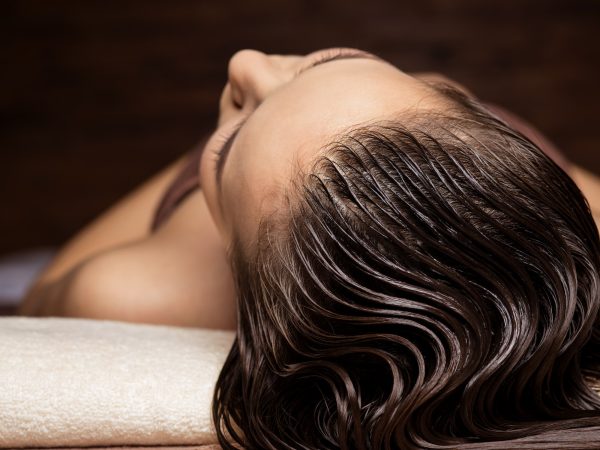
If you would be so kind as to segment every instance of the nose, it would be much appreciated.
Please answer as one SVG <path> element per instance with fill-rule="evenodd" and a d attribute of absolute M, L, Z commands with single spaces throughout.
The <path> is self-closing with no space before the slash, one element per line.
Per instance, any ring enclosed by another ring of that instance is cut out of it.
<path fill-rule="evenodd" d="M 228 75 L 232 98 L 237 107 L 244 109 L 254 109 L 273 91 L 283 84 L 289 82 L 293 76 L 295 70 L 303 57 L 295 55 L 269 55 L 253 49 L 245 49 L 237 52 L 230 59 L 228 66 Z"/>

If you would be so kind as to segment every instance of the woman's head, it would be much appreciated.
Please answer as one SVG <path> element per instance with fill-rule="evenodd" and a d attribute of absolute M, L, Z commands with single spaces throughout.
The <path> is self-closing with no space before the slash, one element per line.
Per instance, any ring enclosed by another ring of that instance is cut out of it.
<path fill-rule="evenodd" d="M 406 81 L 412 96 L 397 96 L 391 83 L 387 100 L 358 96 L 367 107 L 389 100 L 389 110 L 378 109 L 351 124 L 330 116 L 340 129 L 307 127 L 304 138 L 297 127 L 292 141 L 279 131 L 277 151 L 284 156 L 302 142 L 309 157 L 293 156 L 277 180 L 265 182 L 276 202 L 261 209 L 244 195 L 253 187 L 237 188 L 239 210 L 252 206 L 257 216 L 235 216 L 254 223 L 244 228 L 232 221 L 230 251 L 238 298 L 238 334 L 218 381 L 213 412 L 222 445 L 228 432 L 250 448 L 286 449 L 398 449 L 434 446 L 496 448 L 547 442 L 548 434 L 511 444 L 481 444 L 588 425 L 600 426 L 600 399 L 585 383 L 582 375 L 596 373 L 598 338 L 595 328 L 599 304 L 600 239 L 586 201 L 569 176 L 531 142 L 488 113 L 476 100 L 447 85 Z M 279 126 L 275 109 L 255 132 L 268 133 Z M 238 141 L 237 152 L 251 151 L 265 141 Z M 230 173 L 229 184 L 242 179 L 246 162 L 239 162 L 238 174 Z M 358 67 L 348 65 L 338 81 L 361 73 Z M 343 115 L 345 110 L 326 104 L 321 107 Z M 319 110 L 320 120 L 327 120 L 327 111 Z"/>
<path fill-rule="evenodd" d="M 317 51 L 305 57 L 275 55 L 271 56 L 252 50 L 244 50 L 236 53 L 229 62 L 229 80 L 222 94 L 217 132 L 209 141 L 201 163 L 201 177 L 206 198 L 212 214 L 227 243 L 231 242 L 234 231 L 248 244 L 253 241 L 260 217 L 272 212 L 298 169 L 306 169 L 318 156 L 327 142 L 350 127 L 395 116 L 416 114 L 421 111 L 439 110 L 440 95 L 426 83 L 403 72 L 376 56 L 356 49 L 342 48 Z M 218 159 L 215 154 L 222 146 L 225 135 L 229 136 L 242 124 L 230 148 Z"/>

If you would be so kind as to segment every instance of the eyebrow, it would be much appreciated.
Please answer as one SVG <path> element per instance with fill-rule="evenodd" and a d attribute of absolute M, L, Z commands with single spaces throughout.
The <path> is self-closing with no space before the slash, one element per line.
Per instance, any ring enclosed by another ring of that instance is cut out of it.
<path fill-rule="evenodd" d="M 224 144 L 219 152 L 219 157 L 216 164 L 216 181 L 218 190 L 221 191 L 223 170 L 228 156 L 237 136 L 239 132 L 250 116 L 250 114 L 238 124 L 235 133 L 234 131 Z M 296 77 L 302 73 L 310 69 L 323 64 L 337 60 L 350 59 L 372 59 L 384 62 L 387 62 L 375 55 L 369 53 L 357 52 L 358 53 L 339 54 L 332 57 L 314 61 L 313 63 L 306 67 L 301 69 L 296 73 Z"/>

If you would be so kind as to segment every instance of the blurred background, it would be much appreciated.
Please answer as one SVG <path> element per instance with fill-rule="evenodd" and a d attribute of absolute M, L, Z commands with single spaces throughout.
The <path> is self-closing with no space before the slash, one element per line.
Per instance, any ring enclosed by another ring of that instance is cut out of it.
<path fill-rule="evenodd" d="M 110 205 L 194 145 L 215 124 L 218 99 L 225 81 L 228 58 L 238 49 L 253 48 L 269 53 L 306 53 L 329 46 L 352 46 L 373 52 L 407 71 L 438 71 L 460 82 L 481 98 L 504 106 L 530 121 L 555 142 L 573 162 L 600 174 L 600 139 L 598 74 L 600 67 L 600 4 L 599 0 L 529 1 L 432 0 L 408 1 L 260 0 L 245 1 L 183 0 L 157 1 L 4 0 L 0 6 L 0 255 L 41 246 L 58 246 Z"/>

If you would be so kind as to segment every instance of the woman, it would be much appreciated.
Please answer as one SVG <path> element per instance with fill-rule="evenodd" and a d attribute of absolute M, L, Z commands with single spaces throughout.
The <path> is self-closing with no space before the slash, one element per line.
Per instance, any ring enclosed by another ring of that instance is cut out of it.
<path fill-rule="evenodd" d="M 223 448 L 235 441 L 247 448 L 283 449 L 528 448 L 581 448 L 600 444 L 600 401 L 587 378 L 597 377 L 600 241 L 592 213 L 600 201 L 599 179 L 570 163 L 544 139 L 501 108 L 485 107 L 462 87 L 436 74 L 408 75 L 374 55 L 350 48 L 320 50 L 307 56 L 268 56 L 250 49 L 236 53 L 229 63 L 229 80 L 222 94 L 217 131 L 190 156 L 186 155 L 113 208 L 70 242 L 37 282 L 21 306 L 21 314 L 80 316 L 181 325 L 237 329 L 236 339 L 218 380 L 212 411 Z"/>

